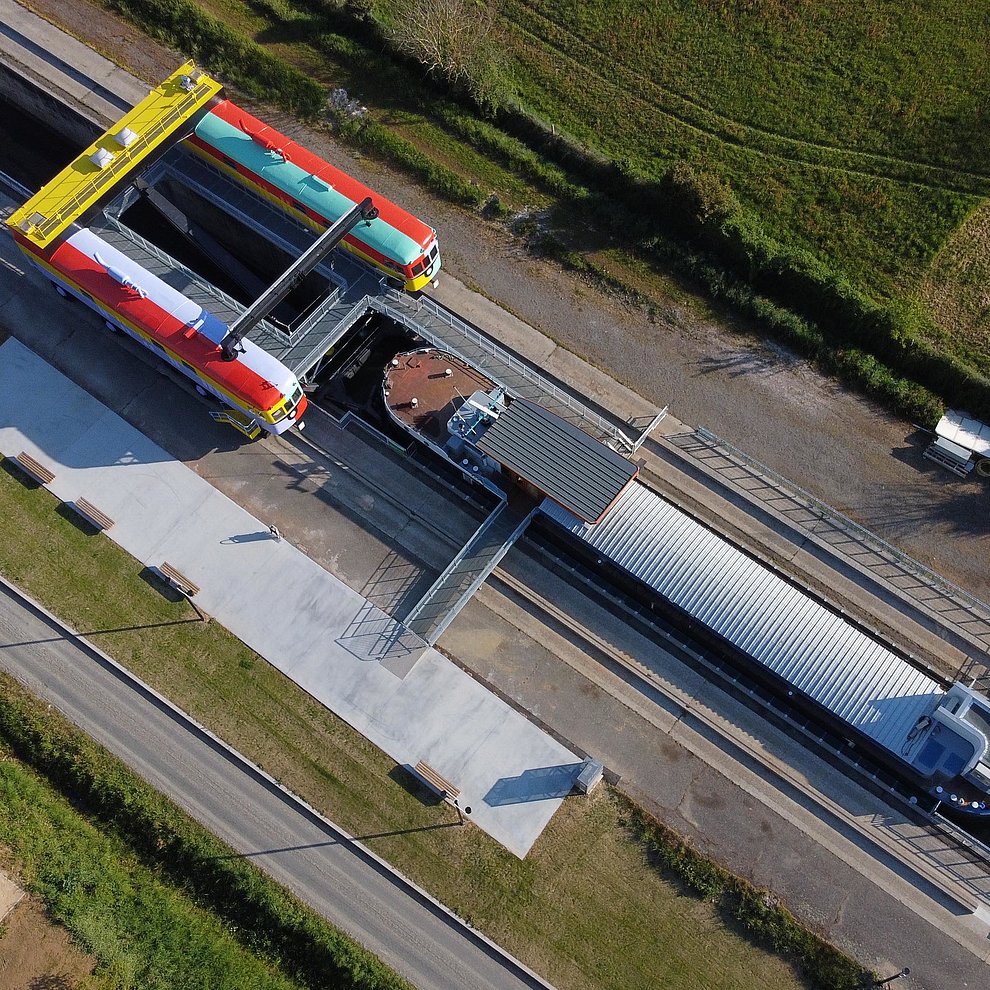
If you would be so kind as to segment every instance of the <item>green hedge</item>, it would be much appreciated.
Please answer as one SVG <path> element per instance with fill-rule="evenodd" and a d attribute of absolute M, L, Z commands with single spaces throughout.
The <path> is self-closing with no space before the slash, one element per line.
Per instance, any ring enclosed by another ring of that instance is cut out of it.
<path fill-rule="evenodd" d="M 932 426 L 939 415 L 933 393 L 990 418 L 990 381 L 953 356 L 942 353 L 927 340 L 939 336 L 925 314 L 909 304 L 897 301 L 877 302 L 808 253 L 785 249 L 762 232 L 755 220 L 740 210 L 727 190 L 720 189 L 716 180 L 681 163 L 672 168 L 663 186 L 662 205 L 643 189 L 644 201 L 675 235 L 683 248 L 706 259 L 706 265 L 747 286 L 755 296 L 762 297 L 789 311 L 816 328 L 819 336 L 815 356 L 826 360 L 826 351 L 834 352 L 831 362 L 836 368 L 860 367 L 846 380 L 863 381 L 863 361 L 849 354 L 869 355 L 885 370 L 891 381 L 867 391 L 879 397 L 904 394 L 908 383 L 917 383 L 918 398 L 907 405 L 930 410 L 924 419 Z"/>
<path fill-rule="evenodd" d="M 939 396 L 913 378 L 897 373 L 864 348 L 854 345 L 840 346 L 826 338 L 818 324 L 758 293 L 749 282 L 731 275 L 702 255 L 686 250 L 681 246 L 655 239 L 652 246 L 678 271 L 699 283 L 713 299 L 726 301 L 736 312 L 759 322 L 761 328 L 793 350 L 817 363 L 820 368 L 912 421 L 933 426 L 942 414 L 944 405 Z"/>
<path fill-rule="evenodd" d="M 57 789 L 71 796 L 75 806 L 120 837 L 141 859 L 191 893 L 198 902 L 223 919 L 249 948 L 276 960 L 284 973 L 316 990 L 331 986 L 348 990 L 409 990 L 408 984 L 348 936 L 331 926 L 246 860 L 242 858 L 94 742 L 21 690 L 9 677 L 0 674 L 0 735 L 18 758 L 49 780 Z"/>
<path fill-rule="evenodd" d="M 922 310 L 899 301 L 876 301 L 809 253 L 786 248 L 765 234 L 718 179 L 682 161 L 671 166 L 662 182 L 647 181 L 634 174 L 627 163 L 611 161 L 568 140 L 521 110 L 504 109 L 496 116 L 499 126 L 554 163 L 568 176 L 578 176 L 593 189 L 593 213 L 615 233 L 636 241 L 649 255 L 656 246 L 658 230 L 669 244 L 658 256 L 669 262 L 676 252 L 707 258 L 706 265 L 748 285 L 756 296 L 763 297 L 820 329 L 819 357 L 826 350 L 835 350 L 831 363 L 853 385 L 878 379 L 859 355 L 869 355 L 885 368 L 891 382 L 867 390 L 876 397 L 901 396 L 894 408 L 926 410 L 926 421 L 933 425 L 938 416 L 933 393 L 990 419 L 990 380 L 951 355 L 942 353 L 927 340 L 940 336 Z M 904 400 L 913 383 L 918 396 Z M 587 213 L 588 202 L 570 204 Z"/>
<path fill-rule="evenodd" d="M 105 6 L 128 17 L 154 38 L 190 54 L 210 69 L 252 96 L 265 99 L 291 112 L 307 117 L 327 114 L 326 94 L 322 86 L 284 61 L 207 14 L 191 0 L 102 0 Z M 435 162 L 409 142 L 372 120 L 355 120 L 339 115 L 335 120 L 338 130 L 352 143 L 392 162 L 418 178 L 435 193 L 453 202 L 472 207 L 479 207 L 487 198 L 483 192 L 452 170 Z M 318 37 L 313 40 L 317 47 L 327 41 Z"/>
<path fill-rule="evenodd" d="M 924 338 L 938 336 L 924 314 L 913 306 L 899 301 L 877 302 L 809 255 L 795 251 L 786 251 L 735 213 L 718 223 L 717 237 L 705 237 L 728 267 L 759 291 L 823 328 L 832 344 L 840 348 L 852 347 L 870 353 L 892 370 L 979 414 L 990 415 L 990 381 L 956 358 L 939 352 Z"/>
<path fill-rule="evenodd" d="M 320 85 L 259 45 L 245 38 L 205 12 L 192 0 L 101 0 L 106 7 L 129 18 L 151 36 L 190 55 L 253 96 L 267 99 L 287 110 L 305 117 L 317 115 L 325 109 L 326 94 Z"/>
<path fill-rule="evenodd" d="M 854 990 L 872 984 L 872 974 L 821 937 L 804 927 L 770 894 L 735 876 L 694 850 L 666 826 L 626 801 L 626 819 L 631 832 L 643 845 L 653 863 L 663 870 L 674 875 L 691 891 L 714 904 L 723 914 L 732 918 L 761 943 L 794 964 L 818 990 Z"/>
<path fill-rule="evenodd" d="M 563 169 L 548 161 L 517 138 L 513 137 L 490 122 L 464 110 L 455 104 L 439 105 L 435 108 L 434 117 L 450 131 L 471 145 L 540 187 L 547 193 L 572 201 L 580 200 L 588 195 L 588 191 L 571 180 Z"/>
<path fill-rule="evenodd" d="M 743 313 L 760 320 L 772 334 L 819 361 L 821 366 L 909 417 L 933 425 L 942 411 L 937 395 L 990 419 L 990 380 L 927 342 L 938 337 L 926 315 L 908 305 L 874 300 L 810 254 L 783 247 L 764 233 L 719 180 L 684 163 L 675 164 L 660 183 L 635 176 L 627 163 L 611 161 L 557 133 L 520 108 L 502 107 L 491 118 L 467 109 L 464 93 L 454 93 L 432 80 L 420 79 L 417 84 L 439 96 L 432 112 L 453 133 L 563 200 L 563 209 L 591 216 L 647 253 L 674 265 Z M 191 54 L 248 92 L 306 117 L 325 112 L 325 94 L 319 84 L 203 12 L 192 0 L 103 0 L 106 6 L 125 14 L 154 36 Z M 339 117 L 335 121 L 339 132 L 352 143 L 403 168 L 444 199 L 476 209 L 489 201 L 485 192 L 376 121 Z M 258 0 L 273 19 L 292 19 L 295 6 L 317 15 L 313 47 L 330 46 L 332 56 L 352 61 L 371 44 L 388 47 L 387 34 L 373 21 L 366 5 L 308 0 Z M 406 59 L 389 47 L 396 74 L 413 78 Z M 358 41 L 350 42 L 329 32 L 351 27 Z"/>
<path fill-rule="evenodd" d="M 44 902 L 49 917 L 63 925 L 81 948 L 97 959 L 95 978 L 83 984 L 92 990 L 276 990 L 304 990 L 303 986 L 287 977 L 268 957 L 251 951 L 222 920 L 195 903 L 185 891 L 162 878 L 157 871 L 141 863 L 120 839 L 79 813 L 63 795 L 21 761 L 14 759 L 0 738 L 0 841 L 13 857 L 25 886 Z M 31 988 L 69 988 L 68 982 L 43 980 L 30 983 Z M 9 975 L 0 985 L 11 987 Z M 7 947 L 0 942 L 0 960 Z"/>
<path fill-rule="evenodd" d="M 341 116 L 337 120 L 337 129 L 349 142 L 397 165 L 416 177 L 433 192 L 452 202 L 475 208 L 481 206 L 487 198 L 483 191 L 452 170 L 434 161 L 408 141 L 396 134 L 387 127 L 367 118 L 356 120 Z"/>

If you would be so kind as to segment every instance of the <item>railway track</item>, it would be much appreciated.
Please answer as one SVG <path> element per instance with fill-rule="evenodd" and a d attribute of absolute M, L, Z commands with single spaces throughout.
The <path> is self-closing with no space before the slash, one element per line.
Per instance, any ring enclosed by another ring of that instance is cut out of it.
<path fill-rule="evenodd" d="M 972 682 L 986 693 L 990 688 L 990 605 L 949 581 L 708 430 L 688 427 L 684 433 L 662 438 L 648 436 L 639 449 L 642 481 L 680 509 L 718 532 L 769 567 L 793 578 L 836 612 L 847 615 L 874 637 L 894 645 L 920 670 L 934 677 Z M 856 583 L 868 599 L 899 598 L 907 615 L 914 609 L 922 622 L 938 628 L 937 643 L 925 645 L 907 639 L 902 631 L 863 604 L 863 596 L 846 593 L 833 582 L 827 584 L 796 561 L 793 549 L 806 541 L 835 570 L 857 573 Z M 711 507 L 692 497 L 688 489 L 671 483 L 666 467 L 672 465 L 681 473 L 704 478 L 704 486 L 719 495 L 727 505 L 743 501 L 747 505 L 746 528 L 724 516 L 713 516 Z M 752 520 L 769 521 L 777 536 L 786 533 L 788 552 L 784 558 L 760 536 Z M 946 662 L 941 649 L 947 640 L 968 658 L 961 667 Z M 590 403 L 595 410 L 624 432 L 635 432 L 625 423 Z M 489 336 L 483 328 L 470 324 L 481 336 Z M 452 314 L 450 308 L 438 303 L 438 308 Z"/>
<path fill-rule="evenodd" d="M 952 823 L 912 801 L 911 794 L 898 788 L 896 779 L 861 756 L 851 754 L 838 736 L 782 707 L 771 694 L 732 669 L 726 662 L 676 629 L 630 604 L 621 592 L 553 550 L 547 542 L 526 536 L 516 547 L 516 555 L 527 559 L 519 568 L 531 575 L 538 565 L 581 596 L 566 609 L 558 603 L 566 596 L 543 594 L 504 565 L 497 568 L 480 599 L 512 623 L 519 623 L 519 613 L 508 614 L 495 599 L 500 593 L 525 604 L 525 613 L 540 615 L 547 628 L 564 628 L 591 661 L 576 668 L 581 676 L 632 709 L 662 732 L 669 728 L 671 705 L 718 736 L 745 761 L 757 761 L 780 782 L 783 791 L 800 791 L 844 827 L 874 845 L 886 839 L 903 846 L 905 829 L 910 832 L 915 861 L 921 856 L 920 874 L 931 884 L 972 911 L 985 891 L 972 881 L 974 872 L 981 874 L 990 863 L 990 849 Z M 823 759 L 841 768 L 850 778 L 897 805 L 911 825 L 882 819 L 864 823 L 802 774 L 794 772 L 786 761 L 773 757 L 755 736 L 732 732 L 733 719 L 680 688 L 657 670 L 657 666 L 621 649 L 597 632 L 584 617 L 602 604 L 640 630 L 655 648 L 702 674 L 735 700 Z M 460 544 L 424 513 L 416 517 L 417 525 L 452 557 Z M 450 493 L 445 515 L 468 502 L 471 493 L 433 474 L 428 479 Z M 402 501 L 371 478 L 363 478 L 369 489 L 390 502 L 397 512 L 409 512 Z M 336 458 L 338 452 L 320 447 L 311 431 L 303 442 L 321 456 Z M 485 510 L 481 502 L 474 502 L 469 520 L 476 522 Z M 621 687 L 636 684 L 635 697 Z M 418 469 L 427 474 L 428 465 L 419 464 Z M 618 668 L 624 677 L 610 676 Z M 561 651 L 564 660 L 573 655 Z M 410 562 L 429 565 L 410 557 Z"/>
<path fill-rule="evenodd" d="M 622 700 L 659 729 L 668 729 L 672 707 L 719 736 L 746 761 L 757 761 L 779 780 L 785 793 L 789 788 L 801 792 L 849 828 L 875 843 L 877 830 L 888 826 L 892 837 L 902 825 L 873 821 L 867 826 L 824 789 L 828 765 L 840 769 L 848 779 L 901 810 L 918 836 L 928 837 L 926 878 L 948 891 L 971 886 L 973 897 L 985 896 L 985 885 L 972 885 L 974 865 L 982 875 L 990 862 L 990 848 L 915 798 L 898 781 L 821 724 L 797 714 L 759 684 L 743 676 L 727 661 L 606 585 L 595 575 L 554 554 L 547 546 L 528 541 L 525 549 L 555 573 L 565 572 L 571 587 L 584 597 L 577 607 L 561 608 L 559 596 L 540 595 L 530 583 L 499 568 L 494 577 L 511 595 L 525 600 L 529 612 L 538 607 L 549 627 L 559 626 L 586 645 L 588 656 L 607 671 L 620 672 L 623 684 L 636 683 L 639 692 L 632 701 L 627 691 L 621 691 Z M 737 732 L 740 721 L 736 702 L 767 723 L 771 734 L 776 730 L 823 761 L 819 781 L 794 771 L 790 761 L 774 755 L 761 741 L 762 730 Z M 622 618 L 649 646 L 633 652 L 594 631 L 597 623 L 586 620 L 597 609 Z M 719 705 L 685 687 L 671 671 L 670 660 L 702 675 L 707 683 L 727 697 Z M 600 686 L 603 679 L 585 664 L 579 671 Z M 949 884 L 937 879 L 934 871 L 947 870 L 952 875 Z M 962 870 L 952 857 L 963 851 L 968 865 Z"/>
<path fill-rule="evenodd" d="M 0 171 L 0 193 L 7 195 L 14 199 L 26 199 L 32 194 L 32 190 L 16 179 L 5 172 Z"/>

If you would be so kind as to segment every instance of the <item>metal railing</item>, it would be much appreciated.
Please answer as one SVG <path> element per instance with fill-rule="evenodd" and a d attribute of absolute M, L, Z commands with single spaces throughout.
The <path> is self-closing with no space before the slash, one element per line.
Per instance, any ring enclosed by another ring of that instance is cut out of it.
<path fill-rule="evenodd" d="M 112 215 L 106 215 L 104 220 L 105 225 L 114 229 L 164 266 L 183 275 L 200 290 L 213 298 L 231 312 L 240 313 L 245 308 L 242 304 L 210 282 L 199 277 L 196 273 L 132 229 Z M 262 321 L 258 326 L 282 343 L 287 343 L 286 335 L 267 321 Z"/>
<path fill-rule="evenodd" d="M 198 193 L 218 207 L 261 235 L 291 257 L 295 256 L 316 238 L 317 232 L 286 212 L 276 209 L 251 190 L 233 180 L 217 166 L 182 148 L 175 161 L 169 161 L 166 167 L 170 177 Z M 329 262 L 325 260 L 315 270 L 329 282 L 343 289 L 348 281 L 333 270 Z M 285 232 L 277 229 L 282 226 L 300 236 L 298 240 L 290 240 Z M 218 184 L 216 189 L 210 182 Z"/>
<path fill-rule="evenodd" d="M 365 296 L 352 305 L 337 319 L 332 328 L 327 330 L 308 351 L 302 359 L 291 361 L 291 370 L 299 377 L 305 377 L 340 337 L 370 308 L 371 297 Z M 334 307 L 342 307 L 346 305 L 335 299 L 333 305 L 327 307 L 320 318 L 324 319 Z M 300 341 L 305 335 L 301 329 L 293 333 L 295 346 L 299 346 Z M 320 320 L 313 320 L 308 326 L 305 333 L 312 334 Z M 286 356 L 281 359 L 288 362 L 290 357 Z"/>
<path fill-rule="evenodd" d="M 213 95 L 215 88 L 208 83 L 198 83 L 182 100 L 178 105 L 169 109 L 130 145 L 122 149 L 108 166 L 100 170 L 53 213 L 37 223 L 31 223 L 31 230 L 37 232 L 46 240 L 55 235 L 78 215 L 81 209 L 105 188 L 113 185 L 121 175 L 133 168 L 136 158 L 148 150 L 162 137 L 174 130 L 175 126 Z"/>
<path fill-rule="evenodd" d="M 959 825 L 942 815 L 938 810 L 930 812 L 928 816 L 939 830 L 949 835 L 956 844 L 970 851 L 990 867 L 990 846 L 963 829 Z"/>
<path fill-rule="evenodd" d="M 509 395 L 528 398 L 518 381 L 513 382 L 510 376 L 516 376 L 534 387 L 532 391 L 545 406 L 548 399 L 567 410 L 570 415 L 563 418 L 578 420 L 581 426 L 597 432 L 601 438 L 630 453 L 635 449 L 636 444 L 615 425 L 587 407 L 574 396 L 546 378 L 535 369 L 501 347 L 494 341 L 427 297 L 413 298 L 389 287 L 384 294 L 386 301 L 377 300 L 373 303 L 376 309 L 434 343 L 449 349 L 469 363 L 491 373 L 497 384 L 505 388 Z M 483 355 L 492 358 L 500 367 L 492 368 L 452 342 L 449 337 L 430 332 L 430 323 L 418 317 L 424 316 L 449 328 Z"/>
<path fill-rule="evenodd" d="M 832 544 L 843 543 L 842 552 L 854 560 L 858 555 L 847 546 L 852 543 L 862 548 L 860 556 L 866 553 L 878 558 L 873 568 L 882 565 L 886 571 L 893 567 L 910 581 L 897 584 L 897 575 L 884 574 L 885 579 L 914 600 L 944 618 L 947 611 L 958 613 L 952 623 L 971 637 L 982 642 L 983 650 L 990 650 L 990 605 L 923 564 L 709 430 L 699 427 L 690 433 L 666 437 L 668 442 L 696 457 L 698 453 L 690 448 L 692 443 L 704 448 L 721 458 L 730 466 L 743 472 L 771 495 L 740 484 L 748 494 L 768 503 L 786 500 L 809 518 L 803 519 L 777 507 L 792 523 L 821 539 L 829 540 L 829 530 L 842 538 Z M 941 610 L 933 601 L 932 592 L 944 601 Z"/>
<path fill-rule="evenodd" d="M 514 512 L 509 502 L 503 499 L 451 561 L 424 596 L 412 608 L 402 622 L 405 627 L 415 632 L 433 646 L 521 536 L 539 509 L 539 505 L 532 505 L 524 515 Z M 499 544 L 492 549 L 490 538 L 494 531 Z M 464 563 L 474 563 L 468 570 L 461 569 Z"/>
<path fill-rule="evenodd" d="M 23 201 L 28 199 L 33 195 L 33 191 L 5 172 L 0 171 L 0 191 L 18 198 Z"/>

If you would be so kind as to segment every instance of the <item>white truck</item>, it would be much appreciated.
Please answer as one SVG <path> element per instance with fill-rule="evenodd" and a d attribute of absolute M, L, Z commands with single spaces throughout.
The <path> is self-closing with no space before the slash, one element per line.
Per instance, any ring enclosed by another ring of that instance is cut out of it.
<path fill-rule="evenodd" d="M 924 456 L 934 461 L 961 477 L 966 477 L 975 469 L 977 474 L 983 477 L 990 477 L 990 426 L 960 411 L 948 410 L 936 426 L 935 439 L 924 452 Z"/>

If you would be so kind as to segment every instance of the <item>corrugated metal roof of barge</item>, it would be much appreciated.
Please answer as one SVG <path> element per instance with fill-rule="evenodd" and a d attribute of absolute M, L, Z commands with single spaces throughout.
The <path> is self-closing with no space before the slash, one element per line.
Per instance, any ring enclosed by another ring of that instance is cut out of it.
<path fill-rule="evenodd" d="M 638 472 L 638 467 L 593 437 L 540 406 L 524 399 L 515 399 L 488 429 L 478 443 L 479 448 L 511 471 L 528 481 L 555 501 L 583 520 L 594 521 L 601 517 Z"/>
<path fill-rule="evenodd" d="M 942 686 L 857 627 L 688 516 L 641 484 L 630 485 L 599 525 L 588 525 L 550 501 L 545 503 L 542 511 L 616 564 L 839 717 L 896 753 L 909 730 L 944 692 Z"/>

